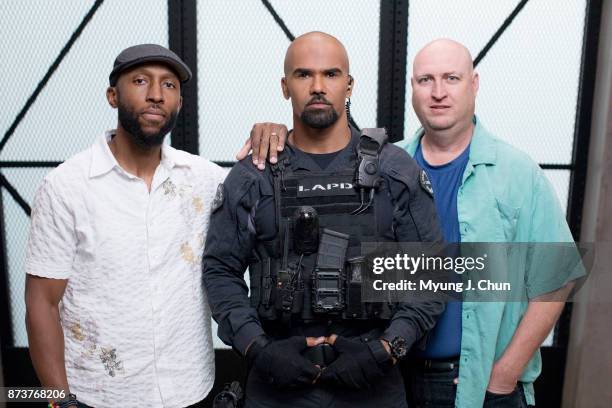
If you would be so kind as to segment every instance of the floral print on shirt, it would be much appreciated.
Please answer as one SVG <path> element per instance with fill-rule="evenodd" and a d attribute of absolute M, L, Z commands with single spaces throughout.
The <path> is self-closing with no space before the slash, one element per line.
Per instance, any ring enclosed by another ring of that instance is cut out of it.
<path fill-rule="evenodd" d="M 112 377 L 115 377 L 117 371 L 123 373 L 123 365 L 122 361 L 118 360 L 115 348 L 110 348 L 102 347 L 101 352 L 99 356 L 101 360 L 108 375 Z"/>

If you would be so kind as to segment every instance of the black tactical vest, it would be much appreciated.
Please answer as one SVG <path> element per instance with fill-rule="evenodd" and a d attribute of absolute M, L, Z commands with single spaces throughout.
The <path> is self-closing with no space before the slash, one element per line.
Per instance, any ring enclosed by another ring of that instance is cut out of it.
<path fill-rule="evenodd" d="M 288 157 L 280 157 L 278 163 L 272 167 L 275 206 L 279 229 L 276 240 L 259 244 L 255 251 L 255 261 L 249 265 L 251 285 L 251 305 L 257 309 L 262 320 L 298 321 L 309 322 L 318 320 L 387 319 L 391 317 L 391 304 L 361 303 L 361 271 L 363 264 L 361 242 L 379 242 L 383 240 L 378 235 L 376 210 L 367 191 L 357 188 L 356 179 L 359 162 L 356 151 L 345 170 L 329 172 L 292 171 Z M 316 231 L 302 231 L 304 222 L 312 224 L 313 215 L 318 226 Z"/>

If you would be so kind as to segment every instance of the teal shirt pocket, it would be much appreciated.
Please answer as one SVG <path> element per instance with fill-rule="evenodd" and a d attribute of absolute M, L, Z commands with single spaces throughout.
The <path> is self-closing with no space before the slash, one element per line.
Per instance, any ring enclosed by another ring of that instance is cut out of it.
<path fill-rule="evenodd" d="M 504 235 L 504 240 L 507 242 L 513 242 L 516 236 L 518 219 L 520 210 L 520 208 L 509 205 L 504 203 L 498 198 L 496 198 L 496 202 L 500 217 Z"/>

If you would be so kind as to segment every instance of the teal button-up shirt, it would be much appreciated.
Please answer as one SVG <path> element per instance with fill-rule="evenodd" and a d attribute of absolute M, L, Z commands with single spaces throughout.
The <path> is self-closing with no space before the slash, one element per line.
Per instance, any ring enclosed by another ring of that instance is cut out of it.
<path fill-rule="evenodd" d="M 538 165 L 524 153 L 496 138 L 481 125 L 480 121 L 475 118 L 475 128 L 471 143 L 469 158 L 458 193 L 457 202 L 458 217 L 462 242 L 574 242 L 553 188 Z M 464 301 L 462 312 L 462 333 L 459 378 L 456 399 L 456 407 L 467 408 L 482 406 L 494 362 L 503 354 L 528 306 L 528 302 L 472 302 Z M 524 385 L 527 403 L 531 405 L 535 404 L 533 385 L 541 370 L 541 357 L 538 350 L 525 368 L 520 380 Z M 425 130 L 420 129 L 405 148 L 413 156 Z M 530 270 L 525 270 L 525 288 L 528 299 L 533 297 L 529 286 Z"/>

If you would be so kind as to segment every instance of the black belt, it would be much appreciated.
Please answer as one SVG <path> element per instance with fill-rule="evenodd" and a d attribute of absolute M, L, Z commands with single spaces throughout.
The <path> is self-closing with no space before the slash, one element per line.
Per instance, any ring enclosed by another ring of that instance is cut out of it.
<path fill-rule="evenodd" d="M 336 351 L 328 344 L 321 344 L 310 348 L 303 353 L 303 356 L 309 360 L 315 365 L 322 367 L 326 367 L 330 365 L 338 356 Z"/>
<path fill-rule="evenodd" d="M 424 359 L 416 357 L 411 358 L 410 364 L 416 369 L 420 371 L 427 372 L 443 372 L 452 371 L 459 366 L 459 356 L 443 359 Z"/>

